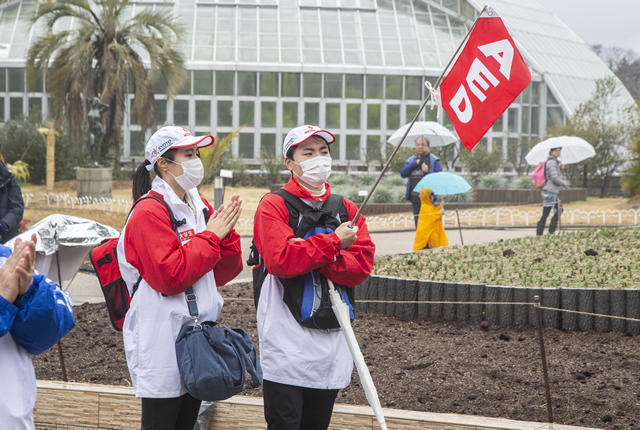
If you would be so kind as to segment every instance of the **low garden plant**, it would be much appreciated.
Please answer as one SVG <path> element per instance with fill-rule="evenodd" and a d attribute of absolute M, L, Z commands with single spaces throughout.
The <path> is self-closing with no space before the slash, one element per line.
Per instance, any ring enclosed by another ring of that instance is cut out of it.
<path fill-rule="evenodd" d="M 597 229 L 539 237 L 528 237 L 484 244 L 438 248 L 409 254 L 379 257 L 375 261 L 373 273 L 377 275 L 423 280 L 487 284 L 511 286 L 568 288 L 606 288 L 617 289 L 640 288 L 640 228 L 611 228 L 607 229 Z"/>

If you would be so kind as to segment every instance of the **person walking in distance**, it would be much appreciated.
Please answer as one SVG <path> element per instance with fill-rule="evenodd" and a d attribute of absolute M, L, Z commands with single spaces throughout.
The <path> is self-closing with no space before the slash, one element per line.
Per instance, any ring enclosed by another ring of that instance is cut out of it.
<path fill-rule="evenodd" d="M 430 145 L 427 136 L 419 136 L 415 142 L 416 154 L 408 158 L 405 163 L 400 172 L 401 177 L 408 178 L 405 200 L 411 201 L 416 229 L 418 224 L 421 205 L 420 193 L 414 193 L 413 190 L 418 183 L 424 176 L 428 174 L 442 171 L 440 159 L 434 155 L 430 153 Z"/>
<path fill-rule="evenodd" d="M 567 183 L 560 178 L 560 169 L 562 166 L 558 159 L 561 154 L 561 148 L 554 148 L 549 151 L 549 156 L 544 167 L 545 184 L 541 191 L 543 200 L 543 210 L 541 218 L 537 225 L 537 236 L 543 235 L 547 219 L 552 209 L 553 211 L 553 216 L 551 219 L 549 227 L 549 234 L 553 234 L 556 229 L 558 221 L 559 213 L 558 199 L 559 187 L 563 186 L 566 187 Z"/>

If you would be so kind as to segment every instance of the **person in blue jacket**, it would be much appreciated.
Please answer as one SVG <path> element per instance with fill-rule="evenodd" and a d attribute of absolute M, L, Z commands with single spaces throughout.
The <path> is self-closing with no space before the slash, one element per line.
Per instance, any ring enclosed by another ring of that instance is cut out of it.
<path fill-rule="evenodd" d="M 418 216 L 420 212 L 421 203 L 419 193 L 413 193 L 412 191 L 421 179 L 428 174 L 442 171 L 442 169 L 439 158 L 430 153 L 430 146 L 427 136 L 420 136 L 415 140 L 416 154 L 405 160 L 405 164 L 400 173 L 401 177 L 408 178 L 405 200 L 411 201 L 415 224 L 417 229 L 418 220 Z"/>
<path fill-rule="evenodd" d="M 37 394 L 35 372 L 29 354 L 38 355 L 54 345 L 75 326 L 70 296 L 57 285 L 35 270 L 35 250 L 36 238 L 35 233 L 29 241 L 16 240 L 13 253 L 10 248 L 0 245 L 0 388 L 0 429 L 20 430 L 24 429 L 35 430 L 33 411 Z"/>

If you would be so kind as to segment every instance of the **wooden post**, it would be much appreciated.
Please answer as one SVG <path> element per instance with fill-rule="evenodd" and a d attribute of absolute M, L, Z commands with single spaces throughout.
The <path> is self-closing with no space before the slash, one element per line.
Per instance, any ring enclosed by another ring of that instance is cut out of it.
<path fill-rule="evenodd" d="M 540 303 L 540 297 L 536 295 L 534 298 L 534 306 L 536 310 L 539 340 L 541 355 L 542 362 L 544 383 L 546 398 L 546 402 L 548 417 L 548 422 L 553 423 L 554 421 L 552 408 L 549 382 L 547 366 L 546 354 L 544 345 L 543 334 L 543 326 L 541 314 Z"/>
<path fill-rule="evenodd" d="M 46 159 L 46 191 L 49 193 L 54 191 L 55 175 L 55 133 L 54 126 L 53 122 L 48 122 L 47 142 Z"/>

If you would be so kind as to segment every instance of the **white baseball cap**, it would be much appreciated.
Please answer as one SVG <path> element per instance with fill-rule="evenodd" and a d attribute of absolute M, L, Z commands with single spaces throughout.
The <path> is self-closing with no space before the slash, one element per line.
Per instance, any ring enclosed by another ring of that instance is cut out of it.
<path fill-rule="evenodd" d="M 331 133 L 316 126 L 304 125 L 305 126 L 300 126 L 293 129 L 288 133 L 284 141 L 283 148 L 283 156 L 286 157 L 289 149 L 305 141 L 312 136 L 317 135 L 323 138 L 330 144 L 335 141 L 335 137 Z"/>
<path fill-rule="evenodd" d="M 195 145 L 199 148 L 207 147 L 214 143 L 215 138 L 211 135 L 203 136 L 194 136 L 187 130 L 183 128 L 175 126 L 165 126 L 156 131 L 149 140 L 146 146 L 145 153 L 145 157 L 151 164 L 146 167 L 148 171 L 152 170 L 158 158 L 169 149 L 181 148 Z"/>

